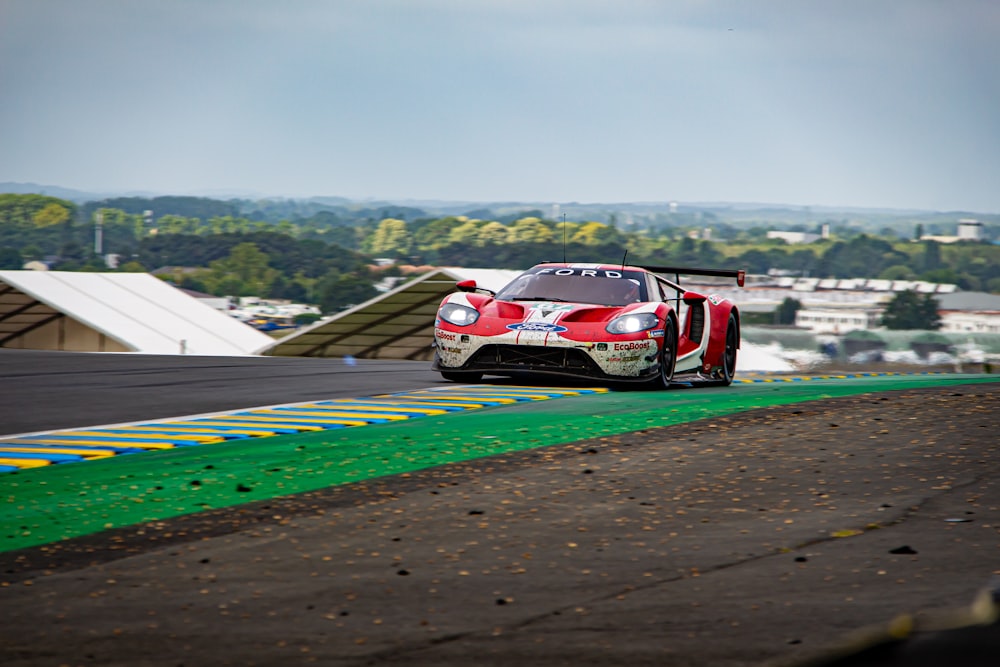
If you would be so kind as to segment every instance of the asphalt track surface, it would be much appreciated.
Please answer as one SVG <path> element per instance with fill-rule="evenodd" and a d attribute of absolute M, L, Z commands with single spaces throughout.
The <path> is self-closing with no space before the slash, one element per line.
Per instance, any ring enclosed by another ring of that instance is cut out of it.
<path fill-rule="evenodd" d="M 973 603 L 1000 566 L 997 420 L 1000 384 L 973 382 L 858 395 L 756 410 L 741 416 L 624 433 L 462 462 L 89 536 L 51 546 L 0 554 L 0 665 L 270 665 L 274 664 L 387 665 L 752 665 L 829 659 L 843 646 L 848 664 L 997 664 L 996 624 L 946 633 L 934 631 L 991 620 Z M 419 364 L 344 365 L 333 360 L 211 359 L 4 352 L 0 354 L 0 423 L 8 434 L 433 386 L 440 380 Z M 908 636 L 892 663 L 886 654 L 864 663 L 858 645 Z M 859 628 L 868 634 L 844 643 Z"/>
<path fill-rule="evenodd" d="M 209 357 L 150 355 L 94 354 L 90 353 L 0 350 L 0 435 L 153 419 L 315 399 L 318 395 L 331 398 L 360 396 L 382 391 L 397 391 L 443 384 L 440 375 L 429 370 L 429 364 L 386 361 L 362 361 L 352 366 L 341 360 L 269 357 Z"/>

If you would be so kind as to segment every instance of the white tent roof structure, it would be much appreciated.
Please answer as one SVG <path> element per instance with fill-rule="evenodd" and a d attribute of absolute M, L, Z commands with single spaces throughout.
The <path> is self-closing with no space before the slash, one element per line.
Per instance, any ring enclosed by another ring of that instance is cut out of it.
<path fill-rule="evenodd" d="M 0 348 L 45 349 L 78 351 L 239 356 L 251 354 L 272 340 L 269 336 L 193 298 L 150 274 L 138 273 L 101 273 L 42 271 L 0 271 Z"/>
<path fill-rule="evenodd" d="M 522 272 L 511 270 L 479 269 L 445 267 L 436 269 L 375 298 L 283 338 L 259 350 L 260 354 L 276 356 L 343 357 L 421 360 L 430 360 L 433 355 L 432 343 L 435 317 L 440 301 L 448 294 L 455 291 L 455 282 L 474 279 L 478 286 L 497 291 Z"/>

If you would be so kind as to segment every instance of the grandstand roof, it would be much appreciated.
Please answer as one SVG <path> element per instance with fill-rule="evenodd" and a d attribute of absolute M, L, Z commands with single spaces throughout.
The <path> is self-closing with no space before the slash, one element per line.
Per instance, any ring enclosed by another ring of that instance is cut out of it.
<path fill-rule="evenodd" d="M 259 350 L 260 354 L 275 356 L 347 357 L 366 358 L 428 360 L 434 355 L 431 346 L 437 309 L 443 297 L 454 291 L 456 281 L 475 280 L 478 286 L 496 291 L 518 275 L 520 271 L 445 267 L 433 270 L 373 299 L 289 335 Z"/>

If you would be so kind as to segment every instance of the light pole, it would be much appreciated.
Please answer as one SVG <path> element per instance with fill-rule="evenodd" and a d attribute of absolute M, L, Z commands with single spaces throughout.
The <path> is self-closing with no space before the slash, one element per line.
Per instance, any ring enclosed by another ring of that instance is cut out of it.
<path fill-rule="evenodd" d="M 102 254 L 103 248 L 103 210 L 97 210 L 95 218 L 94 245 L 94 252 L 99 258 Z"/>

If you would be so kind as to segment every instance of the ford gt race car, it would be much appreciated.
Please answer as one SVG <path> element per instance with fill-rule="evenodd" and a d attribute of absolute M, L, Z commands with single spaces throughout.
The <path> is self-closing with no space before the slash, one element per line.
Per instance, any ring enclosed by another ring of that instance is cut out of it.
<path fill-rule="evenodd" d="M 727 299 L 686 290 L 679 284 L 681 274 L 734 278 L 743 287 L 745 271 L 729 270 L 563 263 L 543 263 L 526 270 L 497 293 L 478 287 L 473 280 L 456 283 L 459 291 L 448 295 L 438 308 L 434 336 L 435 356 L 433 367 L 446 379 L 459 382 L 477 382 L 485 375 L 553 374 L 613 382 L 644 382 L 668 388 L 676 375 L 728 386 L 733 379 L 740 340 L 740 319 L 737 307 Z"/>

